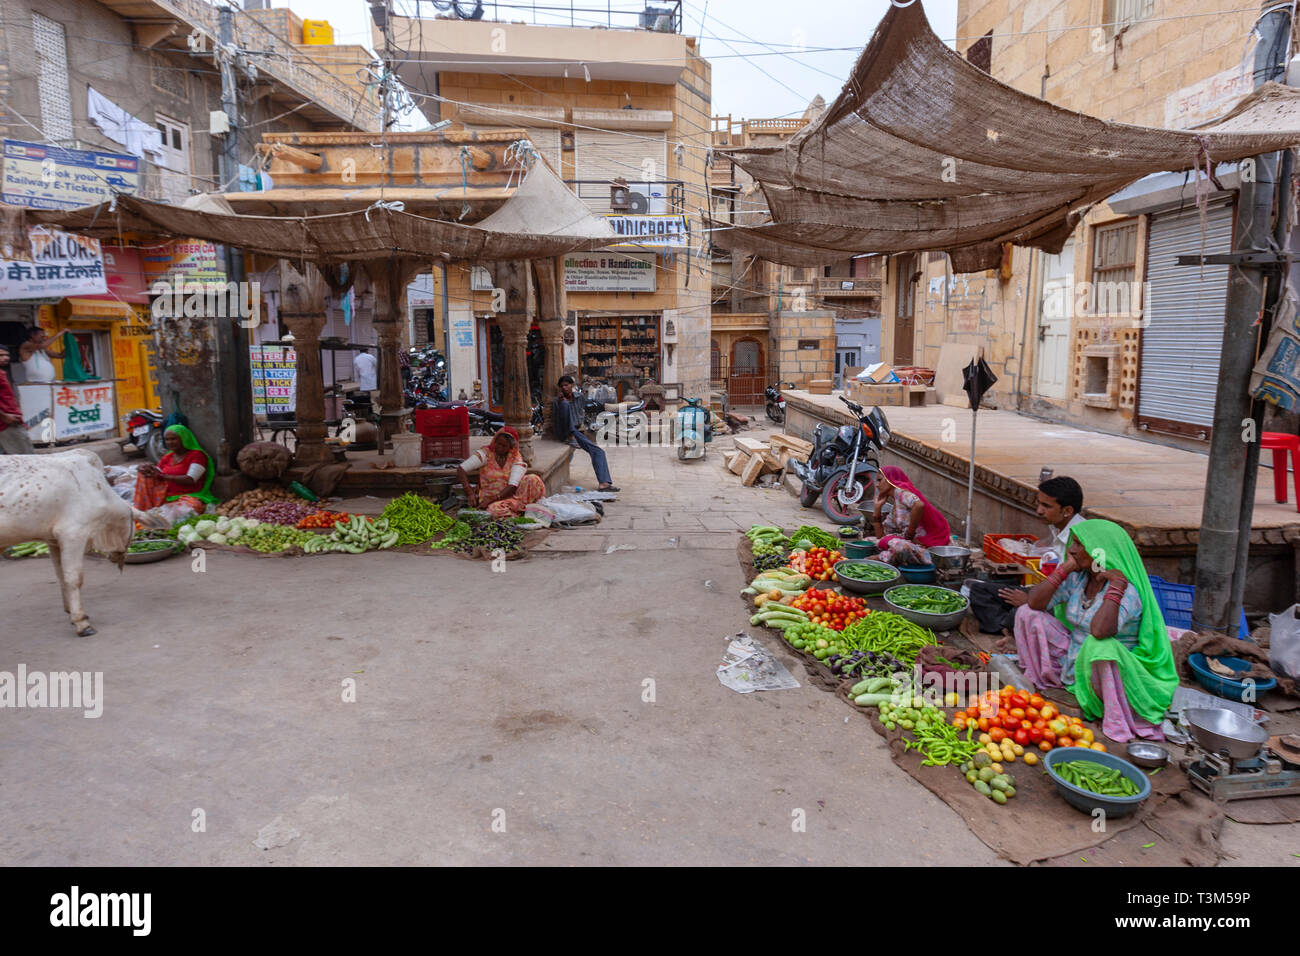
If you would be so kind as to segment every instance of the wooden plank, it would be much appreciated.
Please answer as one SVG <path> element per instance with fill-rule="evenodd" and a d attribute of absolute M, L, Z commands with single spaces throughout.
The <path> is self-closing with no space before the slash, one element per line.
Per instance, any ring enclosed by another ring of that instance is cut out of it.
<path fill-rule="evenodd" d="M 742 485 L 747 486 L 752 486 L 755 482 L 763 470 L 764 460 L 762 456 L 748 456 L 748 460 L 741 474 Z"/>
<path fill-rule="evenodd" d="M 733 439 L 734 447 L 751 455 L 760 455 L 769 449 L 768 443 L 751 438 L 741 437 L 737 437 Z"/>
<path fill-rule="evenodd" d="M 784 434 L 776 434 L 769 437 L 768 442 L 774 448 L 786 448 L 798 455 L 805 457 L 813 451 L 813 444 L 795 436 Z"/>
<path fill-rule="evenodd" d="M 766 473 L 778 472 L 783 470 L 783 462 L 773 451 L 769 450 L 760 456 L 763 463 L 763 472 Z"/>
<path fill-rule="evenodd" d="M 739 452 L 728 465 L 728 469 L 733 473 L 739 475 L 743 474 L 751 458 L 747 453 Z"/>

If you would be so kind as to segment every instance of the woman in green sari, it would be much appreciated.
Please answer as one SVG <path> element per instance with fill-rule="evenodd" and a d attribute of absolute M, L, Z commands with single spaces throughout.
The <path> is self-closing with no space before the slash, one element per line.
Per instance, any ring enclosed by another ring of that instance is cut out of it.
<path fill-rule="evenodd" d="M 1074 695 L 1087 719 L 1101 719 L 1104 734 L 1121 743 L 1137 738 L 1163 740 L 1160 726 L 1178 683 L 1168 632 L 1144 568 L 1129 535 L 1117 524 L 1103 520 L 1087 520 L 1072 526 L 1066 560 L 1029 592 L 1027 604 L 1017 610 L 1014 633 L 1020 662 L 1027 677 L 1038 687 L 1063 687 Z"/>
<path fill-rule="evenodd" d="M 149 511 L 175 504 L 181 507 L 166 508 L 172 521 L 186 516 L 179 511 L 185 508 L 196 514 L 204 513 L 208 505 L 219 500 L 209 491 L 215 474 L 211 460 L 189 428 L 183 425 L 172 425 L 165 430 L 164 442 L 168 450 L 156 465 L 146 464 L 139 467 L 133 504 L 140 511 Z"/>

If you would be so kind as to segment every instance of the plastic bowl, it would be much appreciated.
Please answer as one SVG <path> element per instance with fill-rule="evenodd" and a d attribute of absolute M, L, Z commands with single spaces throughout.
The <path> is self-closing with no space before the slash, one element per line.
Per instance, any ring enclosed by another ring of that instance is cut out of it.
<path fill-rule="evenodd" d="M 835 563 L 834 567 L 838 584 L 845 590 L 859 595 L 878 594 L 898 584 L 899 574 L 898 569 L 883 562 L 861 559 L 849 559 Z M 892 573 L 892 578 L 880 581 L 871 581 L 861 580 L 839 575 L 839 569 L 846 565 L 865 565 L 886 569 Z"/>
<path fill-rule="evenodd" d="M 846 542 L 845 551 L 847 559 L 859 559 L 868 558 L 879 552 L 879 548 L 877 544 L 860 540 L 851 540 Z"/>
<path fill-rule="evenodd" d="M 895 604 L 890 598 L 892 586 L 883 593 L 884 600 L 890 611 L 899 615 L 914 623 L 930 629 L 936 632 L 950 630 L 958 626 L 970 608 L 969 600 L 957 592 L 963 599 L 964 605 L 961 610 L 943 614 L 930 613 L 912 610 Z M 906 569 L 900 569 L 906 578 Z"/>
<path fill-rule="evenodd" d="M 1277 681 L 1272 678 L 1253 682 L 1254 697 L 1249 702 L 1243 699 L 1251 685 L 1245 681 L 1224 677 L 1215 673 L 1209 668 L 1206 656 L 1199 652 L 1188 655 L 1188 662 L 1197 680 L 1205 689 L 1218 696 L 1235 701 L 1253 704 L 1260 693 L 1277 687 Z M 1216 656 L 1217 660 L 1235 671 L 1244 672 L 1249 670 L 1253 664 L 1244 660 L 1227 656 Z"/>
<path fill-rule="evenodd" d="M 1099 807 L 1110 817 L 1124 816 L 1134 812 L 1151 793 L 1150 780 L 1142 770 L 1128 761 L 1109 753 L 1081 747 L 1067 747 L 1050 750 L 1043 756 L 1043 763 L 1062 797 L 1078 810 L 1090 814 Z M 1063 779 L 1055 769 L 1055 764 L 1074 760 L 1086 760 L 1111 768 L 1116 768 L 1140 789 L 1136 796 L 1103 796 L 1077 787 Z"/>
<path fill-rule="evenodd" d="M 933 564 L 925 565 L 906 565 L 898 566 L 900 572 L 907 582 L 920 584 L 933 584 L 938 578 Z"/>

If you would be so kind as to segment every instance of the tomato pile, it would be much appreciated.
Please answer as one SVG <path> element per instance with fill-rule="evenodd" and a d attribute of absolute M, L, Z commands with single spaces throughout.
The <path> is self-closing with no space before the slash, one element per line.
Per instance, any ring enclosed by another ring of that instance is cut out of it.
<path fill-rule="evenodd" d="M 996 745 L 1007 739 L 1024 748 L 1035 746 L 1044 753 L 1056 747 L 1080 746 L 1104 752 L 1105 744 L 1095 741 L 1093 732 L 1077 718 L 1062 714 L 1056 706 L 1037 694 L 1007 685 L 997 692 L 989 692 L 981 697 L 971 697 L 965 710 L 959 710 L 952 718 L 953 725 L 960 731 L 973 724 Z"/>
<path fill-rule="evenodd" d="M 788 563 L 790 567 L 799 572 L 810 575 L 814 580 L 830 580 L 833 576 L 834 565 L 845 558 L 840 552 L 820 547 L 815 547 L 804 552 L 800 551 L 792 552 Z"/>
<path fill-rule="evenodd" d="M 822 625 L 836 631 L 841 631 L 855 620 L 868 615 L 865 599 L 856 597 L 847 597 L 829 589 L 820 590 L 814 588 L 805 592 L 791 602 L 791 606 L 806 612 L 810 622 Z"/>
<path fill-rule="evenodd" d="M 336 512 L 321 510 L 308 515 L 298 522 L 296 527 L 300 529 L 320 529 L 333 530 L 336 524 L 341 523 L 347 524 L 353 516 L 346 512 Z M 372 520 L 367 516 L 366 521 Z"/>

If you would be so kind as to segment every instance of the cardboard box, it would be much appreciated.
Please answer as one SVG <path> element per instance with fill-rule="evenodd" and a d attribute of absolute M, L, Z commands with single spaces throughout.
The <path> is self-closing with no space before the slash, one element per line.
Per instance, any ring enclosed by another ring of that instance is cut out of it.
<path fill-rule="evenodd" d="M 855 383 L 849 398 L 869 409 L 873 406 L 902 406 L 907 404 L 910 387 L 900 384 L 875 384 Z"/>
<path fill-rule="evenodd" d="M 887 363 L 880 363 L 871 369 L 866 380 L 873 384 L 881 384 L 889 382 L 894 374 L 893 367 Z"/>
<path fill-rule="evenodd" d="M 809 381 L 808 388 L 809 394 L 820 395 L 830 395 L 833 390 L 833 381 L 828 379 L 817 379 Z"/>

